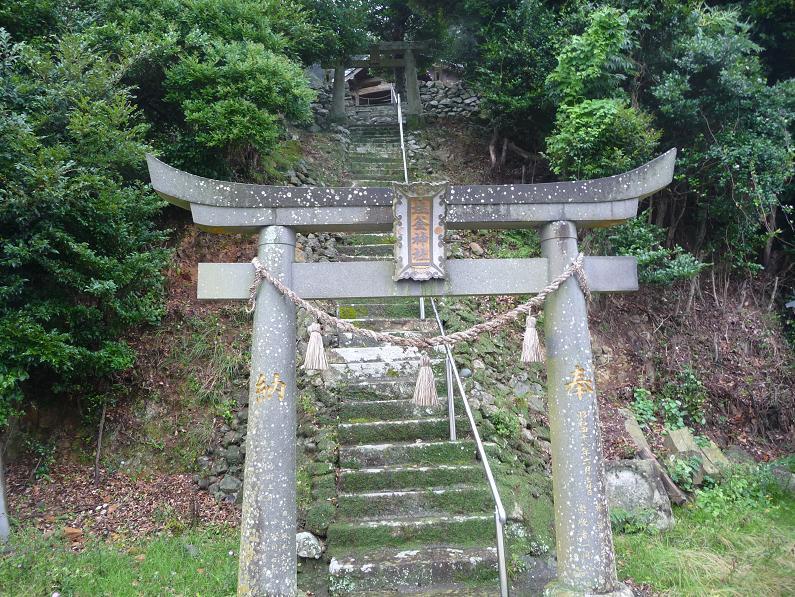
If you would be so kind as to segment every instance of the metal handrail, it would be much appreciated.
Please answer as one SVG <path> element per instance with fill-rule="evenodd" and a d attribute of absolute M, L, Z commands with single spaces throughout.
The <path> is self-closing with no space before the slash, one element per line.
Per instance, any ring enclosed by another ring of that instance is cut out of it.
<path fill-rule="evenodd" d="M 508 519 L 479 433 L 456 365 L 454 361 L 452 351 L 449 345 L 445 345 L 446 357 L 446 368 L 448 388 L 448 413 L 450 417 L 451 433 L 451 440 L 455 441 L 455 414 L 453 404 L 453 396 L 452 379 L 455 379 L 477 448 L 495 504 L 495 519 L 497 539 L 498 561 L 500 581 L 500 593 L 502 597 L 509 597 L 504 537 L 505 525 Z M 430 300 L 441 336 L 446 335 L 436 305 L 435 300 L 431 298 Z"/>
<path fill-rule="evenodd" d="M 401 149 L 404 175 L 404 182 L 407 183 L 409 182 L 408 178 L 407 163 L 402 120 L 402 112 L 400 96 L 395 90 L 393 85 L 391 88 L 391 94 L 393 103 L 396 103 L 397 109 L 397 116 L 399 127 Z"/>

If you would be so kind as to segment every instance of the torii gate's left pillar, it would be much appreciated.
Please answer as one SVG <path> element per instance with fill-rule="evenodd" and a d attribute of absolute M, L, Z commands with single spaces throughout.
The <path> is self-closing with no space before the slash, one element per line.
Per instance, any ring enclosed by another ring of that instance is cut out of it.
<path fill-rule="evenodd" d="M 251 353 L 251 370 L 242 513 L 238 584 L 238 596 L 265 596 L 292 597 L 297 594 L 296 509 L 296 325 L 295 306 L 270 284 L 260 284 L 257 295 Z M 288 286 L 292 287 L 292 270 L 295 248 L 295 234 L 292 229 L 281 226 L 269 226 L 262 229 L 259 239 L 258 256 L 266 268 Z"/>

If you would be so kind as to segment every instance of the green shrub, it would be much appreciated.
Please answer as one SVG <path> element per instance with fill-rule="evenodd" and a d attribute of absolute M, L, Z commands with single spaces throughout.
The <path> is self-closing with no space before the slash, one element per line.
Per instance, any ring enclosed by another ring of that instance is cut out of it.
<path fill-rule="evenodd" d="M 163 204 L 135 178 L 143 175 L 145 145 L 142 140 L 145 130 L 125 88 L 119 86 L 120 65 L 85 46 L 81 38 L 67 35 L 57 42 L 51 52 L 13 44 L 7 33 L 0 29 L 0 363 L 0 414 L 4 418 L 19 405 L 21 383 L 29 376 L 28 384 L 40 392 L 89 389 L 108 381 L 110 375 L 133 366 L 134 352 L 121 337 L 131 326 L 156 323 L 163 312 L 163 270 L 168 253 L 161 247 L 166 235 L 154 228 L 153 219 Z"/>
<path fill-rule="evenodd" d="M 642 388 L 633 388 L 633 395 L 634 399 L 631 406 L 634 413 L 639 424 L 646 426 L 650 423 L 656 420 L 657 407 L 649 390 Z"/>
<path fill-rule="evenodd" d="M 688 458 L 671 457 L 666 460 L 665 464 L 672 481 L 679 487 L 688 492 L 694 491 L 694 486 L 693 482 L 695 473 L 699 470 L 701 462 L 700 458 L 696 456 L 692 456 Z"/>
<path fill-rule="evenodd" d="M 610 508 L 610 514 L 611 526 L 614 533 L 632 534 L 650 531 L 654 515 L 653 511 L 645 509 L 633 512 L 630 512 L 621 508 Z"/>
<path fill-rule="evenodd" d="M 517 416 L 510 412 L 505 410 L 498 410 L 489 415 L 489 419 L 494 426 L 497 435 L 506 439 L 514 440 L 519 438 L 521 430 L 521 425 Z"/>
<path fill-rule="evenodd" d="M 678 244 L 669 249 L 665 244 L 665 229 L 649 223 L 644 212 L 636 218 L 602 233 L 607 237 L 609 244 L 609 251 L 619 255 L 633 256 L 637 259 L 640 282 L 654 284 L 670 284 L 675 281 L 692 278 L 700 273 L 707 265 L 698 260 L 695 256 L 685 251 Z"/>
<path fill-rule="evenodd" d="M 651 128 L 651 118 L 643 112 L 628 105 L 624 99 L 588 99 L 573 105 L 564 105 L 559 108 L 553 133 L 547 138 L 545 154 L 550 162 L 551 169 L 561 177 L 570 179 L 595 178 L 612 175 L 630 170 L 647 161 L 653 154 L 660 136 L 659 132 Z"/>
<path fill-rule="evenodd" d="M 703 406 L 708 397 L 708 392 L 692 366 L 688 366 L 677 373 L 675 380 L 666 383 L 661 392 L 664 401 L 671 405 L 675 404 L 679 412 L 674 416 L 672 407 L 672 418 L 677 419 L 677 424 L 684 414 L 690 417 L 693 422 L 702 424 L 706 422 L 703 410 Z M 682 422 L 679 427 L 683 426 Z"/>

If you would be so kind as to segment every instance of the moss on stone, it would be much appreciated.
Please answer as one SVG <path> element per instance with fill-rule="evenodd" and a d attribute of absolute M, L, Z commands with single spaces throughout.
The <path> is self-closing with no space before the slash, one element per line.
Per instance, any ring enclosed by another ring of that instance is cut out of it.
<path fill-rule="evenodd" d="M 334 519 L 336 511 L 335 506 L 327 501 L 315 501 L 309 508 L 306 515 L 305 528 L 314 534 L 322 537 L 326 536 L 330 525 Z"/>

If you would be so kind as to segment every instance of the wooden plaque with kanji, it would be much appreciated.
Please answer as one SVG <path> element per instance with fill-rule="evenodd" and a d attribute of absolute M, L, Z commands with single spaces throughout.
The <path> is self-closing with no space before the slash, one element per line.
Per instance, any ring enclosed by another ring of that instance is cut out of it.
<path fill-rule="evenodd" d="M 394 280 L 407 279 L 419 281 L 445 277 L 444 242 L 447 183 L 420 183 L 394 183 L 394 203 L 395 269 Z"/>

